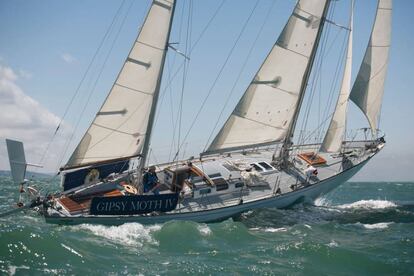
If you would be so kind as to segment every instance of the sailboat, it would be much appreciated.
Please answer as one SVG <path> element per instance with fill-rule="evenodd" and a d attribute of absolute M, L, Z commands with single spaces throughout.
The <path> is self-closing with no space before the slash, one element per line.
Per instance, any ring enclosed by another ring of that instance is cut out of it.
<path fill-rule="evenodd" d="M 157 192 L 143 190 L 154 121 L 172 25 L 176 4 L 176 0 L 153 0 L 144 23 L 105 101 L 65 166 L 60 171 L 63 190 L 55 194 L 36 198 L 29 206 L 38 206 L 47 223 L 64 224 L 93 223 L 115 225 L 129 222 L 150 223 L 161 223 L 172 220 L 189 220 L 199 222 L 210 222 L 223 220 L 256 208 L 285 208 L 301 200 L 314 199 L 334 189 L 352 177 L 385 146 L 384 137 L 379 135 L 378 123 L 384 89 L 390 44 L 392 0 L 379 0 L 370 40 L 362 64 L 352 87 L 351 82 L 353 17 L 350 16 L 344 73 L 337 102 L 327 132 L 321 144 L 294 144 L 294 134 L 324 26 L 330 23 L 326 18 L 331 0 L 299 0 L 281 33 L 233 111 L 207 149 L 197 158 L 151 165 L 158 178 Z M 357 105 L 368 120 L 370 134 L 361 140 L 345 140 L 347 110 L 349 99 Z M 9 159 L 15 182 L 23 182 L 26 164 L 22 142 L 8 140 Z M 131 160 L 138 160 L 139 165 L 133 166 Z"/>

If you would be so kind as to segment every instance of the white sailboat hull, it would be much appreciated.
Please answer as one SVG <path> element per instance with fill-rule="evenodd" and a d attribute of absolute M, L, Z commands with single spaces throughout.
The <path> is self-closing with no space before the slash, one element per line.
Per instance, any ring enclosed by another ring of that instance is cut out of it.
<path fill-rule="evenodd" d="M 149 224 L 162 223 L 173 220 L 183 220 L 199 222 L 211 222 L 220 221 L 232 217 L 249 210 L 263 208 L 285 208 L 299 201 L 306 199 L 313 200 L 329 192 L 348 180 L 358 172 L 369 160 L 372 156 L 356 165 L 333 176 L 317 183 L 282 195 L 270 195 L 263 198 L 245 202 L 241 204 L 220 208 L 200 211 L 177 213 L 168 213 L 160 215 L 148 216 L 140 216 L 136 215 L 126 216 L 87 216 L 63 217 L 45 216 L 46 222 L 56 224 L 80 224 L 87 223 L 109 225 L 117 225 L 135 222 L 145 224 Z"/>

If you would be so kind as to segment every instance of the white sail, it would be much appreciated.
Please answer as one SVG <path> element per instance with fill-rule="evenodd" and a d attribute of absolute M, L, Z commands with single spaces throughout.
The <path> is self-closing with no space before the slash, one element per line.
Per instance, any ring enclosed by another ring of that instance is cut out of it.
<path fill-rule="evenodd" d="M 351 92 L 350 98 L 364 113 L 368 120 L 375 137 L 378 126 L 379 117 L 382 101 L 387 68 L 391 34 L 392 0 L 379 0 L 377 12 L 368 46 L 358 74 Z"/>
<path fill-rule="evenodd" d="M 66 167 L 70 167 L 102 161 L 132 156 L 140 153 L 147 137 L 150 113 L 153 113 L 159 90 L 159 85 L 165 58 L 174 5 L 174 0 L 154 0 L 139 34 L 107 98 L 81 141 L 67 163 Z"/>
<path fill-rule="evenodd" d="M 349 27 L 350 29 L 348 36 L 348 45 L 345 64 L 344 73 L 340 90 L 340 93 L 337 102 L 336 107 L 334 112 L 328 129 L 320 149 L 320 151 L 325 152 L 340 152 L 345 131 L 346 123 L 346 118 L 348 101 L 351 88 L 352 55 L 352 46 L 353 10 L 352 8 Z"/>
<path fill-rule="evenodd" d="M 311 55 L 320 26 L 321 20 L 326 4 L 326 0 L 300 0 L 294 10 L 276 43 L 230 116 L 209 147 L 206 153 L 232 148 L 242 148 L 247 146 L 265 144 L 283 140 L 289 127 L 297 105 L 304 75 L 309 64 Z"/>

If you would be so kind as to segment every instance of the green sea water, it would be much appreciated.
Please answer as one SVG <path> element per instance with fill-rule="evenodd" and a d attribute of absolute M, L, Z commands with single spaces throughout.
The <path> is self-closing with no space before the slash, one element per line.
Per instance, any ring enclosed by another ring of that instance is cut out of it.
<path fill-rule="evenodd" d="M 46 224 L 41 217 L 30 211 L 0 219 L 0 274 L 23 275 L 105 275 L 148 275 L 161 274 L 182 275 L 186 274 L 225 275 L 414 275 L 414 182 L 349 182 L 311 204 L 299 204 L 285 210 L 267 209 L 251 211 L 220 223 L 204 224 L 172 221 L 164 224 L 144 225 L 133 223 L 113 227 L 96 225 L 60 226 Z M 17 198 L 17 190 L 8 177 L 0 176 L 0 212 L 7 209 Z M 58 183 L 47 184 L 41 181 L 36 184 L 46 190 L 58 190 Z"/>

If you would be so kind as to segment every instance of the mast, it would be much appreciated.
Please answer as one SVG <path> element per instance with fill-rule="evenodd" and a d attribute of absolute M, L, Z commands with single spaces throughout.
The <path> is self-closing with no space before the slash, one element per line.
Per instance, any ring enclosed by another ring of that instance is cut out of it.
<path fill-rule="evenodd" d="M 156 111 L 157 105 L 161 84 L 167 51 L 169 46 L 169 40 L 171 32 L 173 19 L 176 5 L 176 0 L 173 0 L 168 32 L 166 42 L 164 47 L 164 51 L 161 63 L 161 67 L 158 78 L 154 94 L 153 95 L 153 99 L 150 111 L 148 124 L 147 126 L 145 139 L 143 147 L 141 154 L 141 158 L 140 163 L 138 168 L 138 172 L 142 172 L 143 169 L 147 160 L 149 151 L 151 136 L 153 128 Z"/>
<path fill-rule="evenodd" d="M 343 75 L 341 86 L 336 105 L 335 110 L 332 116 L 328 129 L 326 133 L 320 149 L 321 152 L 340 152 L 342 147 L 346 125 L 347 108 L 348 104 L 349 96 L 351 89 L 352 54 L 353 25 L 353 13 L 354 1 L 352 0 L 351 7 L 351 12 L 349 24 L 348 45 L 345 60 L 346 60 Z"/>
<path fill-rule="evenodd" d="M 329 10 L 330 0 L 327 0 L 321 17 L 320 27 L 319 27 L 314 46 L 311 53 L 310 57 L 310 61 L 305 72 L 304 78 L 303 78 L 300 91 L 299 96 L 292 120 L 287 131 L 280 153 L 279 158 L 282 162 L 282 166 L 286 166 L 289 156 L 289 149 L 293 143 L 292 140 L 298 118 L 307 87 L 308 82 L 312 69 L 321 37 L 328 10 Z"/>
<path fill-rule="evenodd" d="M 276 41 L 265 59 L 227 120 L 206 151 L 201 155 L 206 155 L 218 152 L 223 152 L 272 144 L 285 141 L 287 131 L 292 121 L 295 109 L 298 104 L 300 92 L 303 85 L 303 80 L 308 69 L 318 33 L 326 10 L 327 0 L 299 0 L 296 4 L 293 11 Z"/>
<path fill-rule="evenodd" d="M 113 160 L 135 156 L 145 153 L 144 162 L 147 157 L 149 144 L 149 138 L 151 134 L 162 74 L 164 66 L 175 6 L 175 0 L 153 0 L 144 22 L 118 75 L 102 106 L 67 163 L 63 170 Z"/>

